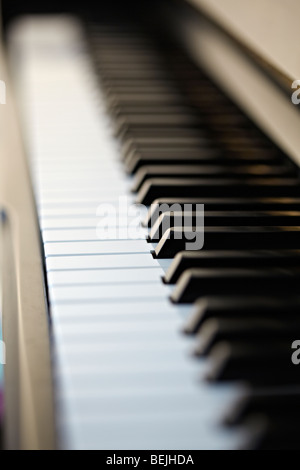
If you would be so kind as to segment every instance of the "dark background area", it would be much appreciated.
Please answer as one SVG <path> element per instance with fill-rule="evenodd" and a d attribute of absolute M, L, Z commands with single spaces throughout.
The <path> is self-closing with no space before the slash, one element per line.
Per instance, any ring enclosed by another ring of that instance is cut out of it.
<path fill-rule="evenodd" d="M 100 19 L 104 17 L 112 17 L 116 19 L 121 18 L 135 16 L 138 14 L 150 12 L 155 6 L 158 0 L 109 0 L 105 1 L 85 0 L 80 1 L 76 0 L 46 0 L 42 1 L 32 0 L 2 0 L 2 10 L 4 25 L 17 15 L 29 13 L 76 13 L 87 19 Z"/>

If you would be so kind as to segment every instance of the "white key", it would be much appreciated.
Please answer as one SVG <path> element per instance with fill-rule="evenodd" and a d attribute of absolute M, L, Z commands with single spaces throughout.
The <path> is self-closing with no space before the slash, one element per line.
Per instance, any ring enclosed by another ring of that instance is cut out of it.
<path fill-rule="evenodd" d="M 42 232 L 44 242 L 51 242 L 74 241 L 96 241 L 99 239 L 99 235 L 97 231 L 97 223 L 92 228 L 68 229 L 52 229 L 48 230 L 44 229 Z M 118 240 L 128 240 L 128 234 L 120 230 L 118 233 Z M 139 239 L 144 239 L 148 232 L 147 229 L 143 230 L 140 228 L 141 235 Z"/>
<path fill-rule="evenodd" d="M 51 243 L 45 243 L 44 248 L 46 257 L 55 256 L 64 256 L 71 255 L 75 256 L 85 254 L 102 254 L 106 255 L 108 254 L 131 253 L 149 253 L 150 251 L 149 245 L 143 240 L 119 240 L 113 241 L 101 240 L 93 242 Z"/>
<path fill-rule="evenodd" d="M 56 303 L 60 302 L 67 303 L 72 303 L 88 301 L 93 302 L 93 301 L 102 302 L 108 300 L 128 300 L 138 299 L 147 301 L 150 298 L 154 300 L 158 298 L 164 299 L 166 295 L 166 290 L 164 285 L 158 280 L 152 282 L 140 284 L 139 285 L 133 284 L 119 285 L 121 284 L 110 284 L 103 286 L 81 286 L 61 287 L 57 288 L 49 287 L 52 303 Z"/>
<path fill-rule="evenodd" d="M 151 254 L 123 254 L 118 256 L 112 255 L 84 256 L 68 257 L 63 256 L 59 257 L 47 258 L 46 263 L 47 270 L 72 269 L 99 269 L 107 268 L 111 269 L 137 267 L 146 267 L 159 266 L 158 260 L 154 260 Z"/>
<path fill-rule="evenodd" d="M 49 218 L 75 218 L 73 217 L 79 218 L 88 217 L 93 218 L 97 213 L 98 207 L 99 209 L 99 204 L 91 204 L 91 205 L 75 207 L 66 205 L 67 206 L 53 207 L 40 207 L 38 210 L 40 218 L 44 219 Z M 117 203 L 113 203 L 112 205 L 115 211 L 116 215 L 123 215 L 128 214 L 129 206 L 123 207 L 119 207 Z"/>
<path fill-rule="evenodd" d="M 131 283 L 149 282 L 158 281 L 160 274 L 162 277 L 164 273 L 160 267 L 154 267 L 150 269 L 149 268 L 113 270 L 89 270 L 67 271 L 56 271 L 48 273 L 48 285 L 52 286 L 86 284 L 90 284 Z"/>
<path fill-rule="evenodd" d="M 119 218 L 117 214 L 112 217 L 107 215 L 101 216 L 96 216 L 91 218 L 85 217 L 81 217 L 75 218 L 71 217 L 65 218 L 62 217 L 58 218 L 41 218 L 40 221 L 41 229 L 44 230 L 52 229 L 75 228 L 82 228 L 86 227 L 88 228 L 99 227 L 99 232 L 102 234 L 101 229 L 110 228 L 114 228 L 123 227 L 128 227 L 128 232 L 130 227 L 130 222 L 134 219 L 130 218 L 124 219 L 123 224 L 120 216 L 121 223 L 119 223 Z"/>
<path fill-rule="evenodd" d="M 137 300 L 133 301 L 126 301 L 120 309 L 120 302 L 110 302 L 98 304 L 97 303 L 85 304 L 84 307 L 80 304 L 72 305 L 64 304 L 57 304 L 52 306 L 51 313 L 52 316 L 58 323 L 82 321 L 92 321 L 99 318 L 105 322 L 110 322 L 117 323 L 126 321 L 125 318 L 130 320 L 139 317 L 141 322 L 147 316 L 154 318 L 162 316 L 173 318 L 182 318 L 191 313 L 192 306 L 177 306 L 174 312 L 174 306 L 166 299 L 154 299 L 150 302 L 145 302 Z"/>

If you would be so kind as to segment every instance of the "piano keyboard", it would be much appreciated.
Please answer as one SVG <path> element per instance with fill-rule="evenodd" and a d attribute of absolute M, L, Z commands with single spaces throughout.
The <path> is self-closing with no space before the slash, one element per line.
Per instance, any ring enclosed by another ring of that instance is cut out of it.
<path fill-rule="evenodd" d="M 91 24 L 85 29 L 75 18 L 24 19 L 10 35 L 11 60 L 17 87 L 41 233 L 51 317 L 58 434 L 61 448 L 74 449 L 218 449 L 291 447 L 295 445 L 299 398 L 297 368 L 291 363 L 291 344 L 298 336 L 300 229 L 300 182 L 297 169 L 188 59 L 175 45 L 135 25 L 107 25 Z M 186 244 L 195 233 L 198 206 L 205 207 L 204 250 L 186 251 Z M 148 213 L 141 212 L 138 240 L 129 236 L 125 219 L 128 209 L 134 202 L 148 206 Z M 189 205 L 191 226 L 186 230 L 173 210 L 158 210 L 161 204 L 176 205 L 178 214 L 185 204 Z M 116 213 L 107 219 L 109 234 L 102 236 L 103 210 L 115 207 Z M 169 224 L 171 228 L 165 237 L 164 227 Z"/>

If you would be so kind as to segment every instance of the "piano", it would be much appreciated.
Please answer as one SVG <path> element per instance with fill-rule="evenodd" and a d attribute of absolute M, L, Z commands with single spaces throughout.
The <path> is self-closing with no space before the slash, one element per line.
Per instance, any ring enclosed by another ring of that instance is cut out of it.
<path fill-rule="evenodd" d="M 1 444 L 4 449 L 133 450 L 180 451 L 254 449 L 299 449 L 298 424 L 300 417 L 299 341 L 300 277 L 300 118 L 296 95 L 299 84 L 297 2 L 217 0 L 104 2 L 98 7 L 88 2 L 53 2 L 49 5 L 2 0 L 2 40 L 0 54 L 1 103 L 0 108 L 0 207 L 1 329 L 0 404 Z"/>

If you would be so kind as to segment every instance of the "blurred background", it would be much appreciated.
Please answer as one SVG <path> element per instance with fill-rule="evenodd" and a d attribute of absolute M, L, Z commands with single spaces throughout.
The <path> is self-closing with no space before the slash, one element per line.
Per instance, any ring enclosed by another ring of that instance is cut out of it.
<path fill-rule="evenodd" d="M 101 15 L 108 12 L 114 12 L 114 18 L 117 13 L 123 17 L 132 5 L 137 9 L 149 8 L 151 3 L 151 9 L 157 0 L 152 0 L 150 3 L 145 0 L 128 0 L 125 2 L 121 0 L 100 1 L 96 3 L 95 1 L 91 0 L 80 1 L 78 0 L 53 0 L 50 2 L 42 2 L 35 0 L 25 0 L 21 2 L 17 0 L 2 0 L 2 4 L 3 20 L 5 24 L 15 16 L 20 14 L 43 13 L 63 13 L 72 11 L 77 13 L 84 17 L 88 15 L 89 10 L 95 19 L 95 15 Z M 88 7 L 90 3 L 91 8 Z"/>

